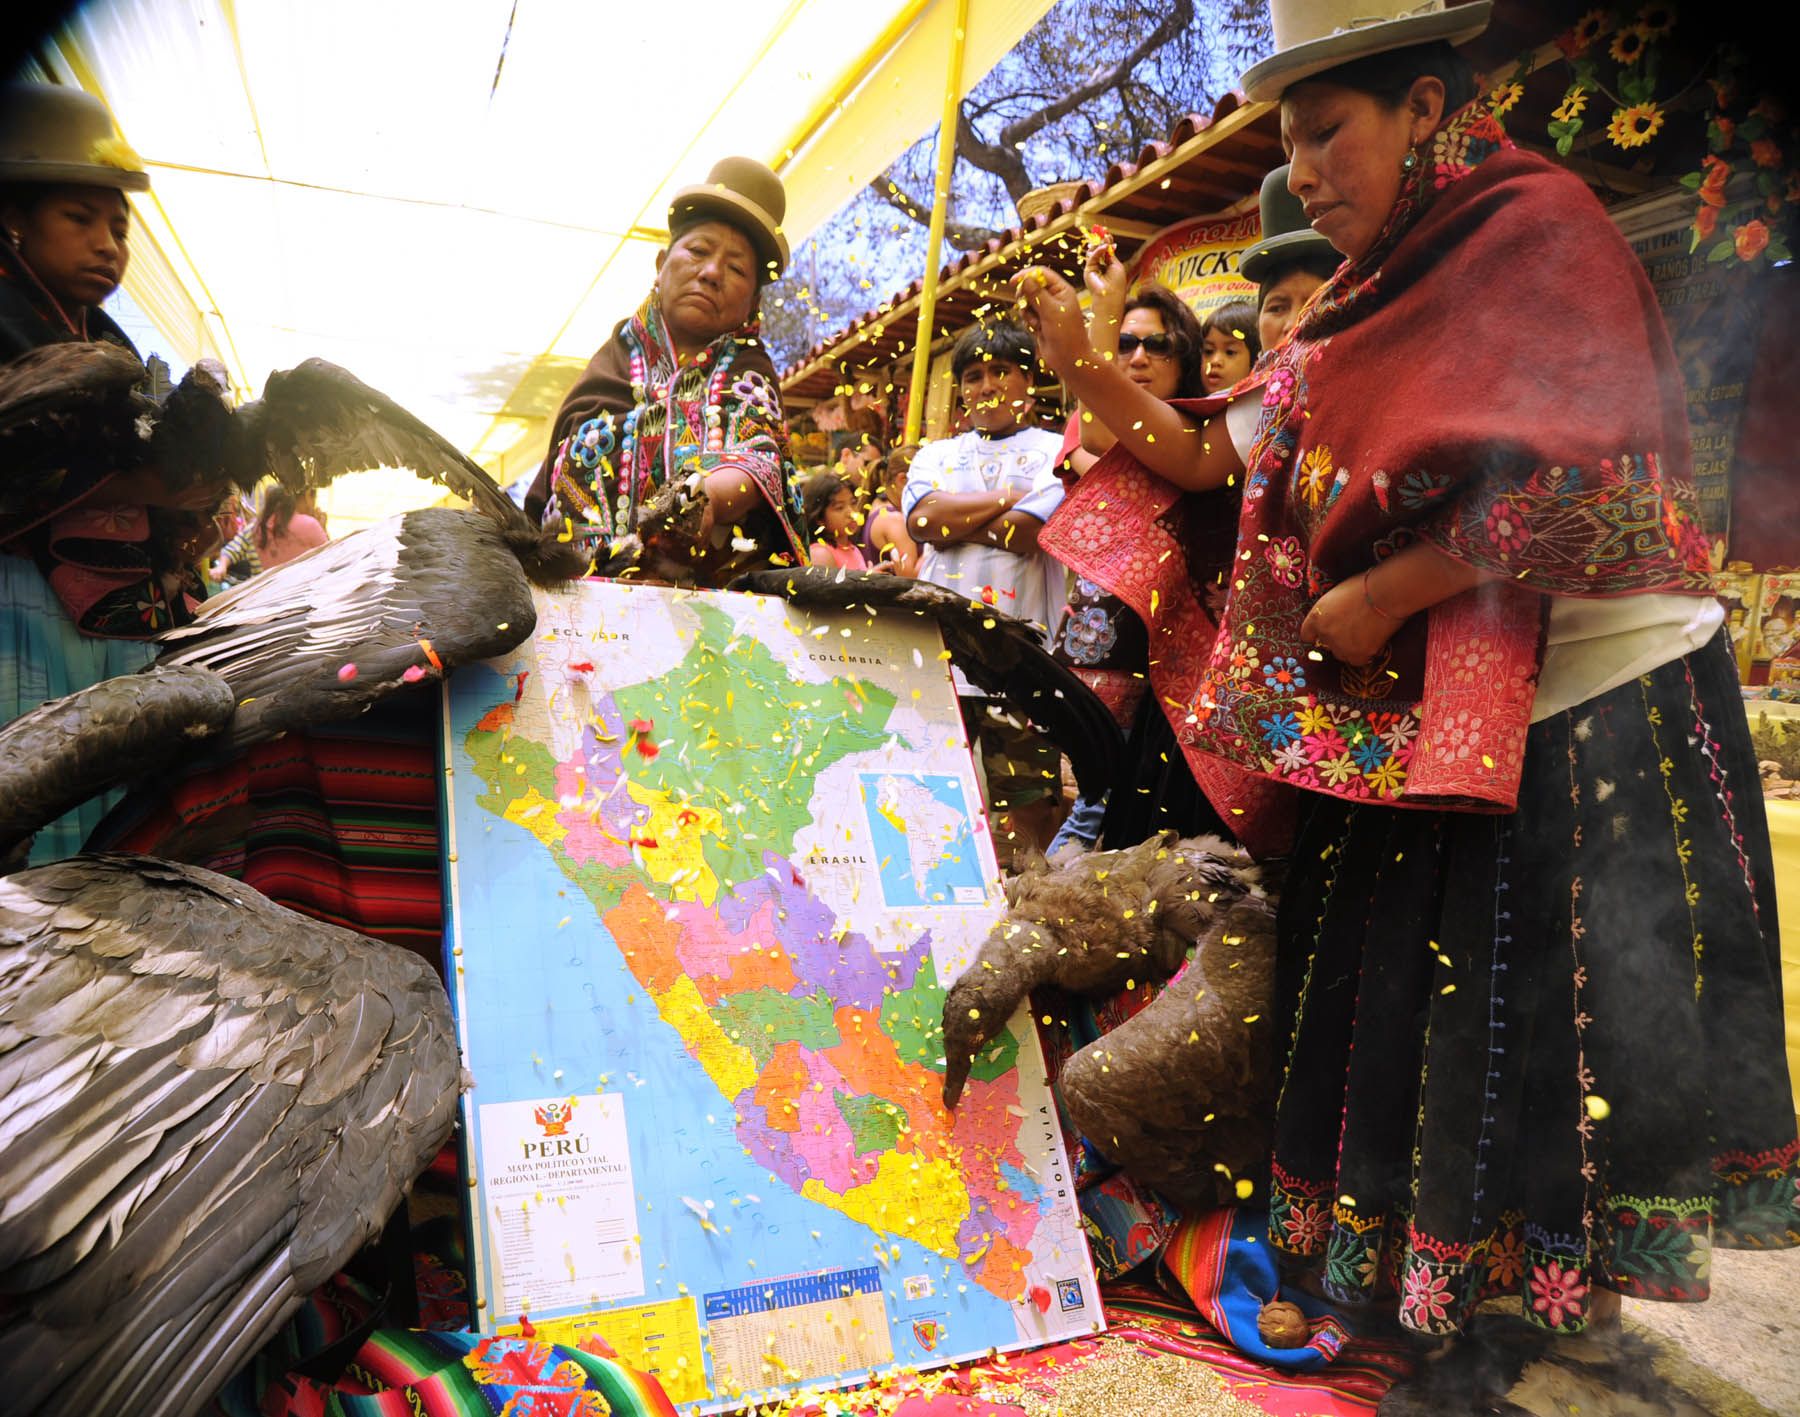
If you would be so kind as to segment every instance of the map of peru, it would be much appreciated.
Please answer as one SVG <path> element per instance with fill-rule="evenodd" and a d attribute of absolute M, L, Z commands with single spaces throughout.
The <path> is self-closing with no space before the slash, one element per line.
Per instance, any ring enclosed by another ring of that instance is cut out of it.
<path fill-rule="evenodd" d="M 970 1280 L 1004 1300 L 1018 1299 L 1040 1214 L 1040 1188 L 1020 1150 L 1015 1041 L 1007 1034 L 981 1062 L 954 1119 L 942 1108 L 941 987 L 925 932 L 903 953 L 878 953 L 868 938 L 811 895 L 791 854 L 795 833 L 810 820 L 817 777 L 839 759 L 883 745 L 895 696 L 852 678 L 795 679 L 761 643 L 737 639 L 728 617 L 702 603 L 690 650 L 671 671 L 612 692 L 583 695 L 581 744 L 563 758 L 519 731 L 515 703 L 495 703 L 463 744 L 481 782 L 480 807 L 531 832 L 590 902 L 632 971 L 731 1109 L 745 1151 L 800 1196 L 846 1214 L 880 1235 L 906 1237 L 962 1268 Z M 919 784 L 889 774 L 881 779 L 878 807 L 899 819 L 919 886 L 967 824 Z"/>
<path fill-rule="evenodd" d="M 1022 1016 L 995 1037 L 953 1115 L 942 1108 L 944 992 L 999 917 L 1004 901 L 959 712 L 935 627 L 921 617 L 853 611 L 814 615 L 765 597 L 586 582 L 561 593 L 536 592 L 537 630 L 509 655 L 456 671 L 442 699 L 452 996 L 472 1092 L 466 1094 L 464 1144 L 476 1197 L 471 1279 L 484 1326 L 603 1336 L 639 1355 L 691 1417 L 898 1362 L 922 1368 L 1093 1332 L 1103 1318 L 1037 1038 Z"/>

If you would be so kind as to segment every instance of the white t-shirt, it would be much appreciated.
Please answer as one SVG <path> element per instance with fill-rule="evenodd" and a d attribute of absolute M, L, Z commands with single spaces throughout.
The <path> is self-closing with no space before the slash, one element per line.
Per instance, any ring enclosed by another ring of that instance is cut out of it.
<path fill-rule="evenodd" d="M 917 504 L 933 491 L 955 494 L 1011 492 L 1019 498 L 1014 508 L 1044 522 L 1061 503 L 1064 488 L 1054 469 L 1062 439 L 1059 434 L 1040 428 L 1025 428 L 1001 438 L 988 438 L 975 431 L 925 444 L 910 466 L 904 492 L 904 512 L 910 525 Z M 1065 568 L 1046 553 L 1018 554 L 984 543 L 961 543 L 948 546 L 925 546 L 920 561 L 919 578 L 992 605 L 1008 615 L 1050 628 L 1056 624 L 1066 601 Z"/>

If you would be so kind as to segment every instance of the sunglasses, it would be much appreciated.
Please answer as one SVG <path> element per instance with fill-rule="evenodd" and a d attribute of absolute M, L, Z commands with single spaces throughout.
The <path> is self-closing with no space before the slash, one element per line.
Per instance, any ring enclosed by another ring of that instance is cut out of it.
<path fill-rule="evenodd" d="M 1148 356 L 1154 358 L 1166 358 L 1175 352 L 1176 344 L 1174 338 L 1165 333 L 1142 336 L 1130 333 L 1122 333 L 1117 340 L 1120 356 L 1127 360 L 1141 347 Z"/>

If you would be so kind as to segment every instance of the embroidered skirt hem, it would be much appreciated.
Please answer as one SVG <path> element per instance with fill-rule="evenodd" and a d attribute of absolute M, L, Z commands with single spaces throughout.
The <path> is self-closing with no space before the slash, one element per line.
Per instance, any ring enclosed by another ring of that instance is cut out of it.
<path fill-rule="evenodd" d="M 1730 651 L 1722 633 L 1703 649 L 1531 727 L 1518 811 L 1508 816 L 1407 812 L 1325 798 L 1310 801 L 1281 910 L 1281 989 L 1289 1051 L 1277 1121 L 1270 1238 L 1283 1249 L 1322 1264 L 1327 1292 L 1349 1302 L 1393 1286 L 1404 1325 L 1426 1333 L 1454 1333 L 1481 1300 L 1517 1293 L 1530 1320 L 1557 1332 L 1584 1328 L 1596 1283 L 1641 1298 L 1704 1300 L 1712 1244 L 1779 1248 L 1800 1244 L 1800 1152 L 1787 1082 L 1776 909 L 1766 820 Z"/>

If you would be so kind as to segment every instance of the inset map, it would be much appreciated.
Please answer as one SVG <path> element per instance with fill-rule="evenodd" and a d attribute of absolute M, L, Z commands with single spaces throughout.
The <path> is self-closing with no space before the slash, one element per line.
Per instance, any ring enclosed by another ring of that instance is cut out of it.
<path fill-rule="evenodd" d="M 980 906 L 986 901 L 982 864 L 975 847 L 975 825 L 968 808 L 962 782 L 955 776 L 888 772 L 859 774 L 865 813 L 878 862 L 878 876 L 884 904 L 889 908 L 961 905 Z"/>

